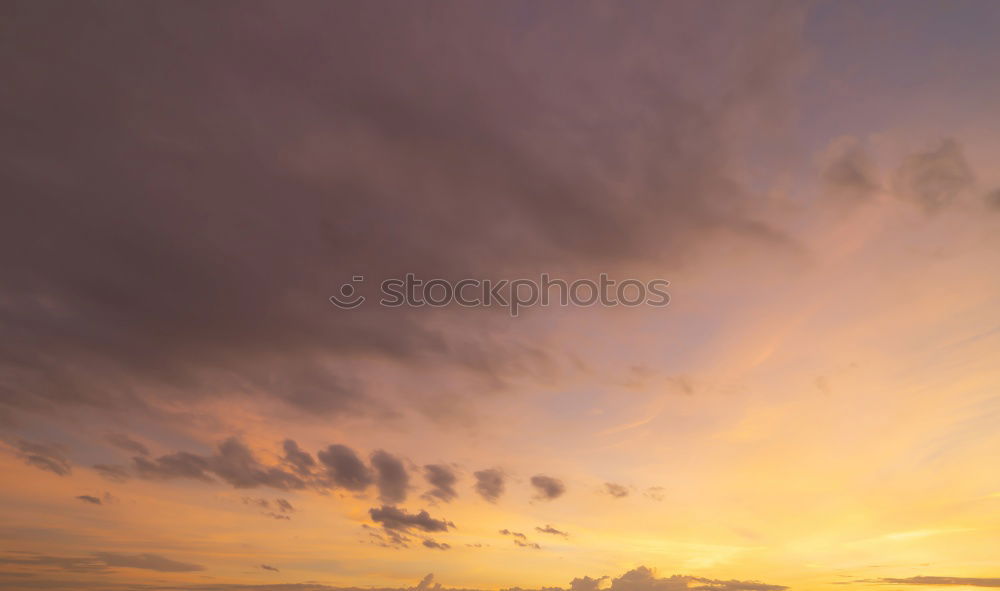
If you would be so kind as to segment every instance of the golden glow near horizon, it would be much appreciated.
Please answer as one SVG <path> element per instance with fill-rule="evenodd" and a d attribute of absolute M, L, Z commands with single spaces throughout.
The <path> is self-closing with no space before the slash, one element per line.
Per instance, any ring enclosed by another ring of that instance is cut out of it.
<path fill-rule="evenodd" d="M 700 589 L 719 591 L 965 589 L 1000 587 L 1000 158 L 997 4 L 859 3 L 776 4 L 538 5 L 417 4 L 410 6 L 361 4 L 188 6 L 12 3 L 3 68 L 10 73 L 11 138 L 2 144 L 11 184 L 0 285 L 0 459 L 0 589 L 313 591 L 348 587 L 653 591 Z M 380 308 L 371 297 L 357 310 L 336 309 L 327 298 L 354 275 L 399 277 L 410 271 L 426 278 L 612 277 L 669 280 L 670 306 L 528 306 L 515 319 L 498 307 Z"/>

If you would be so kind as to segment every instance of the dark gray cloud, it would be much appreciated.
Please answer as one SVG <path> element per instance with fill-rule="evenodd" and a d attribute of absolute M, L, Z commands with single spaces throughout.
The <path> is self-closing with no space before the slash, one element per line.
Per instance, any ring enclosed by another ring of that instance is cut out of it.
<path fill-rule="evenodd" d="M 950 586 L 998 587 L 1000 587 L 1000 577 L 995 578 L 969 577 L 927 576 L 916 576 L 905 578 L 885 578 L 856 581 L 860 583 L 871 583 L 905 585 Z"/>
<path fill-rule="evenodd" d="M 147 447 L 140 442 L 133 439 L 127 435 L 119 433 L 109 433 L 106 437 L 107 441 L 118 448 L 133 454 L 146 456 L 150 453 Z"/>
<path fill-rule="evenodd" d="M 164 455 L 154 459 L 148 459 L 144 457 L 134 457 L 132 467 L 136 475 L 141 478 L 155 480 L 160 480 L 180 478 L 194 479 L 209 482 L 214 481 L 209 474 L 211 466 L 207 459 L 199 455 L 187 452 L 177 452 L 170 454 Z"/>
<path fill-rule="evenodd" d="M 535 487 L 536 491 L 535 498 L 541 500 L 553 500 L 563 495 L 566 491 L 565 484 L 560 480 L 556 478 L 540 474 L 536 475 L 531 478 L 531 484 Z"/>
<path fill-rule="evenodd" d="M 0 68 L 6 74 L 0 116 L 4 215 L 0 217 L 0 401 L 46 413 L 80 403 L 107 408 L 153 407 L 151 399 L 183 403 L 221 396 L 274 400 L 311 414 L 383 411 L 350 361 L 374 357 L 420 371 L 423 380 L 408 387 L 406 400 L 418 408 L 440 392 L 435 371 L 460 372 L 491 390 L 509 383 L 510 376 L 538 376 L 551 369 L 551 353 L 475 330 L 443 331 L 419 310 L 363 307 L 349 313 L 333 308 L 326 299 L 354 274 L 364 273 L 368 285 L 407 273 L 444 278 L 583 269 L 599 264 L 680 260 L 706 245 L 732 240 L 784 251 L 789 241 L 769 224 L 756 196 L 733 180 L 746 121 L 770 122 L 781 106 L 799 55 L 800 4 L 786 4 L 767 11 L 708 3 L 657 3 L 607 6 L 415 4 L 386 9 L 378 2 L 292 4 L 277 11 L 233 5 L 73 3 L 55 11 L 46 3 L 17 3 L 17 26 L 5 29 Z M 706 22 L 716 22 L 710 34 L 690 36 Z"/>
<path fill-rule="evenodd" d="M 351 448 L 336 443 L 317 453 L 318 460 L 325 466 L 328 480 L 331 485 L 356 492 L 362 491 L 372 484 L 373 478 L 370 469 L 365 465 Z"/>
<path fill-rule="evenodd" d="M 281 490 L 301 489 L 305 487 L 305 482 L 297 476 L 278 467 L 267 467 L 262 465 L 247 446 L 237 438 L 230 438 L 219 444 L 217 454 L 209 459 L 209 469 L 216 475 L 236 488 L 254 488 L 260 486 L 265 486 Z"/>
<path fill-rule="evenodd" d="M 183 478 L 207 481 L 212 481 L 214 475 L 235 488 L 243 489 L 264 486 L 282 490 L 304 489 L 306 483 L 301 478 L 279 467 L 263 465 L 243 442 L 236 438 L 229 438 L 219 443 L 216 454 L 206 456 L 185 452 L 177 452 L 152 459 L 140 456 L 133 457 L 132 469 L 138 477 L 146 479 L 166 479 Z M 109 471 L 103 468 L 101 473 Z"/>
<path fill-rule="evenodd" d="M 615 483 L 610 482 L 606 482 L 604 486 L 605 486 L 605 492 L 611 496 L 617 498 L 622 498 L 628 496 L 629 492 L 628 488 L 622 485 Z"/>
<path fill-rule="evenodd" d="M 456 526 L 451 522 L 446 520 L 432 518 L 425 509 L 415 514 L 411 514 L 394 506 L 384 505 L 378 508 L 369 509 L 369 513 L 373 521 L 379 524 L 386 530 L 410 531 L 414 529 L 426 532 L 445 532 Z"/>
<path fill-rule="evenodd" d="M 317 463 L 310 454 L 300 449 L 298 445 L 294 440 L 286 439 L 282 445 L 284 453 L 283 457 L 283 461 L 293 469 L 299 476 L 306 477 L 310 475 Z"/>
<path fill-rule="evenodd" d="M 62 449 L 57 446 L 19 440 L 14 445 L 19 457 L 26 463 L 42 470 L 48 471 L 60 476 L 65 476 L 71 473 L 72 466 L 69 460 L 65 457 Z"/>
<path fill-rule="evenodd" d="M 570 535 L 566 532 L 562 531 L 555 528 L 550 525 L 546 524 L 544 527 L 536 526 L 535 529 L 537 532 L 561 536 L 563 537 L 567 537 Z"/>
<path fill-rule="evenodd" d="M 380 500 L 386 503 L 394 504 L 405 501 L 408 489 L 409 476 L 401 460 L 383 450 L 376 450 L 371 457 L 371 463 L 376 475 L 376 483 Z"/>
<path fill-rule="evenodd" d="M 894 186 L 898 197 L 917 203 L 928 213 L 937 212 L 953 202 L 973 186 L 974 178 L 972 171 L 965 159 L 962 148 L 954 139 L 944 140 L 935 148 L 907 156 L 896 172 Z"/>
<path fill-rule="evenodd" d="M 456 476 L 452 469 L 445 465 L 439 464 L 430 464 L 424 466 L 424 476 L 426 480 L 432 488 L 425 493 L 423 497 L 433 500 L 439 500 L 445 502 L 449 502 L 457 497 L 457 492 L 454 487 L 457 480 Z"/>
<path fill-rule="evenodd" d="M 81 495 L 74 497 L 84 502 L 97 505 L 101 505 L 102 501 L 100 498 L 89 495 Z"/>
<path fill-rule="evenodd" d="M 422 545 L 428 548 L 435 549 L 443 550 L 447 550 L 451 548 L 450 544 L 444 543 L 440 543 L 430 538 L 428 538 L 423 540 Z"/>
<path fill-rule="evenodd" d="M 487 469 L 474 472 L 474 476 L 476 480 L 475 489 L 480 496 L 490 502 L 496 502 L 504 492 L 505 488 L 505 477 L 502 471 L 498 469 Z"/>

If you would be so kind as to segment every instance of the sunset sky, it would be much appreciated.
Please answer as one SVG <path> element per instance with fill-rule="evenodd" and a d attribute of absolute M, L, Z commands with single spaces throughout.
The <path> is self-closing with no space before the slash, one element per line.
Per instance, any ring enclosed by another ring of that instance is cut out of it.
<path fill-rule="evenodd" d="M 341 591 L 347 588 L 590 591 L 929 591 L 1000 587 L 1000 39 L 1000 1 L 701 2 L 22 1 L 0 0 L 0 588 L 13 591 Z M 515 317 L 499 305 L 382 306 L 379 282 L 409 274 L 428 280 L 596 279 L 670 281 L 668 306 L 528 305 Z M 352 310 L 331 303 L 347 283 L 367 299 Z"/>

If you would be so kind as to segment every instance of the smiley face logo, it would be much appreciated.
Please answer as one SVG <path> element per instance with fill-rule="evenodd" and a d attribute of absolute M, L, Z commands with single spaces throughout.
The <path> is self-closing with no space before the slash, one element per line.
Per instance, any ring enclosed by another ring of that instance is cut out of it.
<path fill-rule="evenodd" d="M 329 298 L 330 302 L 339 308 L 348 310 L 356 308 L 365 302 L 366 297 L 356 294 L 355 283 L 362 283 L 365 278 L 361 275 L 354 275 L 350 283 L 346 283 L 340 286 L 339 295 L 334 295 Z"/>

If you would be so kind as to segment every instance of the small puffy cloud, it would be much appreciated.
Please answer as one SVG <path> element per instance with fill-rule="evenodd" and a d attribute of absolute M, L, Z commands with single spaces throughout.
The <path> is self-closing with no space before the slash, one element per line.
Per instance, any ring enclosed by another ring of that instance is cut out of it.
<path fill-rule="evenodd" d="M 409 476 L 401 460 L 383 450 L 378 450 L 372 454 L 371 463 L 376 475 L 376 485 L 378 489 L 380 500 L 386 503 L 399 503 L 405 501 L 407 495 Z"/>
<path fill-rule="evenodd" d="M 540 545 L 536 543 L 521 540 L 515 538 L 513 541 L 516 546 L 534 549 L 541 549 Z"/>
<path fill-rule="evenodd" d="M 566 532 L 562 531 L 555 528 L 547 524 L 543 527 L 536 526 L 535 529 L 537 532 L 560 536 L 564 537 L 568 537 L 570 535 Z"/>
<path fill-rule="evenodd" d="M 439 464 L 424 465 L 424 475 L 425 479 L 432 488 L 426 492 L 423 496 L 428 499 L 449 502 L 457 497 L 457 493 L 454 487 L 457 478 L 453 471 L 447 466 Z"/>
<path fill-rule="evenodd" d="M 279 572 L 281 571 L 277 568 L 273 566 L 265 564 L 261 564 L 260 567 L 261 569 L 273 572 Z"/>
<path fill-rule="evenodd" d="M 514 532 L 507 529 L 503 529 L 498 532 L 502 535 L 510 536 L 524 540 L 526 540 L 526 534 L 519 532 Z"/>
<path fill-rule="evenodd" d="M 974 182 L 974 175 L 966 161 L 961 146 L 954 140 L 948 139 L 943 141 L 934 149 L 909 155 L 904 160 L 895 174 L 894 188 L 898 197 L 919 204 L 927 213 L 933 213 L 942 209 L 957 199 L 962 193 L 971 188 Z"/>
<path fill-rule="evenodd" d="M 103 501 L 99 498 L 91 495 L 79 495 L 75 498 L 83 502 L 96 505 L 101 505 Z"/>
<path fill-rule="evenodd" d="M 622 485 L 615 483 L 610 482 L 606 482 L 604 486 L 605 488 L 605 492 L 611 496 L 617 498 L 622 498 L 628 496 L 629 492 L 628 488 Z"/>
<path fill-rule="evenodd" d="M 15 445 L 19 457 L 27 464 L 43 470 L 48 471 L 60 476 L 65 476 L 71 473 L 72 469 L 70 461 L 63 454 L 62 449 L 56 446 L 31 442 L 20 439 Z"/>
<path fill-rule="evenodd" d="M 106 441 L 118 448 L 135 455 L 141 455 L 146 456 L 150 453 L 147 447 L 142 443 L 133 439 L 127 435 L 119 433 L 109 433 L 106 437 Z"/>
<path fill-rule="evenodd" d="M 566 489 L 564 483 L 559 479 L 544 475 L 536 475 L 531 478 L 531 483 L 536 489 L 536 493 L 535 498 L 541 500 L 553 500 L 563 495 Z"/>
<path fill-rule="evenodd" d="M 455 528 L 454 523 L 446 520 L 432 518 L 425 509 L 415 514 L 411 514 L 402 509 L 388 505 L 381 506 L 383 507 L 370 509 L 369 513 L 373 521 L 379 524 L 386 530 L 409 531 L 415 529 L 426 532 L 446 532 L 450 528 Z"/>
<path fill-rule="evenodd" d="M 422 545 L 428 548 L 442 550 L 447 550 L 451 548 L 450 544 L 444 543 L 440 543 L 430 538 L 428 538 L 423 540 Z"/>
<path fill-rule="evenodd" d="M 345 445 L 331 445 L 318 453 L 317 457 L 326 469 L 328 478 L 332 485 L 356 492 L 362 491 L 372 484 L 373 480 L 371 472 L 352 449 Z"/>
<path fill-rule="evenodd" d="M 486 469 L 473 473 L 476 480 L 475 489 L 480 496 L 490 502 L 496 502 L 500 496 L 504 493 L 505 487 L 505 480 L 503 472 L 498 469 Z"/>

